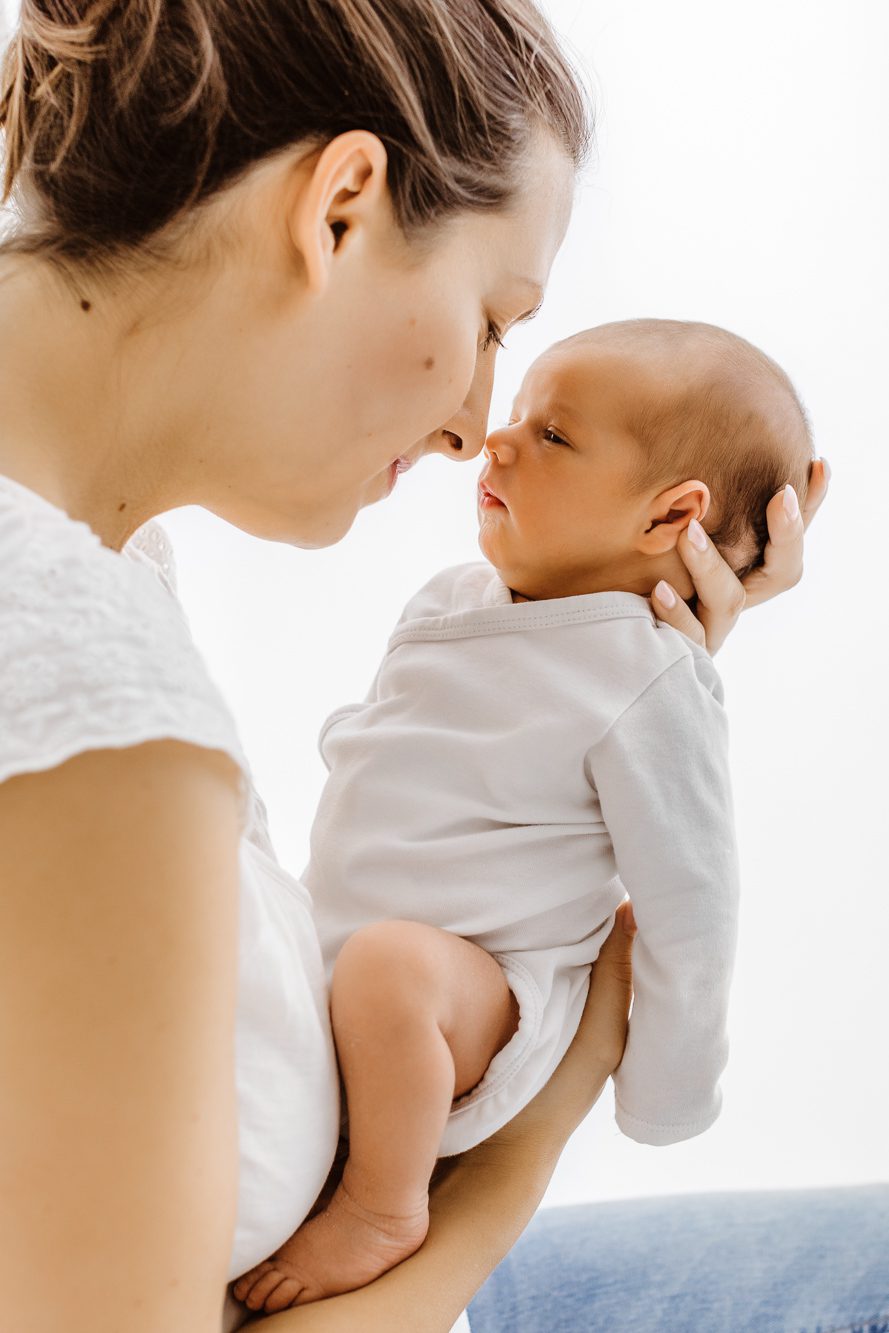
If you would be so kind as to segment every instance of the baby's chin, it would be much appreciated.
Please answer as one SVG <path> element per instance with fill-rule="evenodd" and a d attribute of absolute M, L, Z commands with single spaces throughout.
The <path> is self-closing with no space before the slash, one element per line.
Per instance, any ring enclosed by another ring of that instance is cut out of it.
<path fill-rule="evenodd" d="M 539 576 L 527 572 L 499 566 L 496 562 L 488 560 L 502 581 L 510 590 L 514 596 L 527 600 L 542 600 L 559 596 L 559 592 L 549 591 Z"/>
<path fill-rule="evenodd" d="M 490 552 L 486 549 L 485 533 L 483 528 L 479 535 L 479 547 L 484 557 L 496 572 L 504 584 L 514 593 L 528 600 L 543 600 L 564 595 L 559 589 L 559 578 L 550 571 L 546 571 L 511 561 L 505 563 L 494 550 Z"/>

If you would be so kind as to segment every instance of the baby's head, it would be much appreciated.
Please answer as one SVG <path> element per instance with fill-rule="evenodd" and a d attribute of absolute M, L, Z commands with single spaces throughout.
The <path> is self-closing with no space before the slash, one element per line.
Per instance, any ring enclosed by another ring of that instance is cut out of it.
<path fill-rule="evenodd" d="M 553 345 L 530 367 L 516 399 L 510 423 L 489 434 L 479 490 L 480 548 L 513 591 L 535 599 L 614 589 L 648 594 L 661 577 L 689 598 L 694 588 L 675 548 L 680 533 L 696 517 L 729 563 L 741 577 L 761 562 L 767 538 L 765 508 L 772 495 L 788 482 L 804 498 L 814 449 L 805 411 L 787 375 L 770 358 L 742 338 L 709 324 L 647 319 L 602 325 Z"/>

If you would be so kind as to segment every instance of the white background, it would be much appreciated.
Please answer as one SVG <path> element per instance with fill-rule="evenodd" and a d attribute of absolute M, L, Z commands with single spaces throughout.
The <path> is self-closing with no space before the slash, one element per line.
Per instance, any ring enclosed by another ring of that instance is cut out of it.
<path fill-rule="evenodd" d="M 508 338 L 497 376 L 492 420 L 501 421 L 529 361 L 555 338 L 601 321 L 647 315 L 710 320 L 751 338 L 786 366 L 806 402 L 835 475 L 830 500 L 809 536 L 805 581 L 779 601 L 749 613 L 718 657 L 733 724 L 733 766 L 743 872 L 741 940 L 731 1015 L 732 1050 L 721 1120 L 704 1137 L 666 1149 L 643 1148 L 617 1134 L 607 1093 L 566 1150 L 547 1197 L 550 1203 L 682 1191 L 856 1182 L 887 1176 L 887 877 L 886 684 L 889 675 L 883 559 L 887 490 L 887 354 L 889 350 L 889 201 L 885 136 L 889 118 L 889 6 L 866 0 L 670 0 L 551 0 L 548 9 L 596 86 L 599 158 L 585 183 L 540 317 Z M 411 592 L 440 566 L 476 558 L 474 484 L 479 467 L 433 459 L 401 480 L 391 500 L 363 513 L 342 545 L 316 554 L 260 543 L 198 510 L 180 510 L 165 519 L 177 548 L 181 591 L 199 642 L 237 717 L 284 864 L 299 873 L 323 772 L 314 741 L 325 713 L 365 692 L 392 624 Z"/>

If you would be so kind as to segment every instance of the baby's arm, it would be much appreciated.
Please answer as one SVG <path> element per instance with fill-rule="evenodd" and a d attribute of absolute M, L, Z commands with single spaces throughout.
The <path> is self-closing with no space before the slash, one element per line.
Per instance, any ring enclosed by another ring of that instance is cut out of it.
<path fill-rule="evenodd" d="M 498 964 L 478 946 L 438 928 L 407 921 L 386 921 L 362 928 L 349 938 L 336 960 L 331 989 L 331 1017 L 349 1113 L 349 1155 L 341 1182 L 326 1208 L 301 1227 L 277 1254 L 240 1279 L 233 1291 L 251 1308 L 271 1312 L 361 1287 L 413 1253 L 424 1240 L 429 1225 L 428 1186 L 453 1098 L 472 1089 L 517 1027 L 518 1007 Z"/>
<path fill-rule="evenodd" d="M 717 1081 L 727 1059 L 726 1013 L 736 944 L 738 879 L 727 753 L 727 729 L 720 682 L 709 658 L 688 656 L 675 663 L 648 687 L 588 755 L 588 775 L 599 796 L 603 817 L 613 842 L 619 874 L 631 898 L 638 927 L 633 959 L 634 999 L 625 1056 L 615 1076 L 617 1122 L 624 1134 L 651 1145 L 676 1142 L 703 1132 L 717 1118 L 722 1100 Z"/>

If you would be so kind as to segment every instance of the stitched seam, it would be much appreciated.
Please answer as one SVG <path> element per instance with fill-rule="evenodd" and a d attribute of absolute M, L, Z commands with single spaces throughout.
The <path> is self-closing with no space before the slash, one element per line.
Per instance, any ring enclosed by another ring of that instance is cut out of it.
<path fill-rule="evenodd" d="M 595 749 L 602 745 L 609 737 L 623 718 L 643 700 L 650 691 L 670 673 L 675 672 L 694 654 L 686 651 L 671 663 L 662 669 L 636 697 L 630 701 L 616 717 L 612 719 L 607 729 L 594 744 L 587 753 L 585 762 L 590 775 L 592 771 L 590 757 Z M 597 789 L 591 776 L 587 778 L 595 790 Z"/>
<path fill-rule="evenodd" d="M 688 1122 L 652 1122 L 636 1116 L 628 1110 L 616 1096 L 615 1101 L 616 1106 L 626 1118 L 636 1124 L 657 1130 L 677 1130 L 692 1129 L 701 1124 L 708 1123 L 708 1117 L 700 1117 L 696 1120 Z"/>
<path fill-rule="evenodd" d="M 525 618 L 520 622 L 514 616 L 477 620 L 465 625 L 423 629 L 405 629 L 394 633 L 389 644 L 390 650 L 405 641 L 420 640 L 439 640 L 458 637 L 474 637 L 489 632 L 511 633 L 523 630 L 556 627 L 562 625 L 589 623 L 596 621 L 634 618 L 647 620 L 657 629 L 655 617 L 643 610 L 604 608 L 598 611 L 555 613 Z"/>

